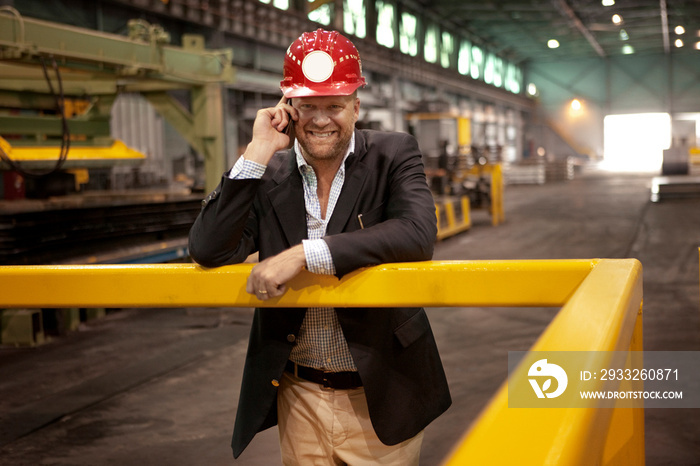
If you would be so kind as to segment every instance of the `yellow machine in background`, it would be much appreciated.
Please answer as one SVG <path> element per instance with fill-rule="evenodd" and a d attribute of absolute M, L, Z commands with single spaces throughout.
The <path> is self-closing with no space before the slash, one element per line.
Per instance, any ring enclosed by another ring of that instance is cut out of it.
<path fill-rule="evenodd" d="M 170 45 L 170 35 L 159 26 L 137 19 L 129 21 L 129 37 L 23 17 L 13 7 L 0 7 L 0 134 L 6 141 L 0 145 L 0 171 L 44 175 L 80 170 L 77 180 L 84 180 L 90 168 L 141 163 L 145 156 L 111 138 L 110 121 L 112 107 L 119 93 L 140 93 L 183 137 L 196 151 L 204 155 L 209 184 L 214 185 L 225 165 L 223 115 L 221 106 L 222 85 L 233 81 L 232 50 L 205 50 L 203 37 L 184 34 L 181 47 Z M 174 90 L 190 91 L 191 111 L 167 93 Z"/>
<path fill-rule="evenodd" d="M 492 154 L 485 148 L 479 148 L 472 145 L 471 119 L 448 112 L 420 112 L 406 115 L 412 133 L 416 136 L 423 154 L 427 178 L 434 195 L 438 220 L 438 239 L 443 239 L 471 228 L 471 208 L 487 208 L 494 226 L 504 221 L 503 198 L 503 179 L 500 158 L 497 154 Z"/>
<path fill-rule="evenodd" d="M 700 147 L 691 147 L 689 150 L 689 174 L 693 176 L 700 176 Z"/>
<path fill-rule="evenodd" d="M 144 154 L 129 147 L 120 140 L 112 140 L 109 144 L 102 146 L 73 146 L 70 150 L 70 156 L 61 167 L 68 171 L 98 166 L 111 166 L 123 163 L 141 163 L 145 158 Z M 57 146 L 20 146 L 14 147 L 0 136 L 0 147 L 11 160 L 21 163 L 25 166 L 34 166 L 47 167 L 55 164 L 57 156 Z"/>

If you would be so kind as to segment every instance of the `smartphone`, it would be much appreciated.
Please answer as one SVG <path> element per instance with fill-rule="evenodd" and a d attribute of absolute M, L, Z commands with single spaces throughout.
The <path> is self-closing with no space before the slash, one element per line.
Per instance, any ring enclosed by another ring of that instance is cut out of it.
<path fill-rule="evenodd" d="M 288 116 L 289 122 L 285 128 L 284 127 L 283 133 L 287 135 L 293 135 L 292 131 L 293 121 L 291 116 L 288 112 Z"/>
<path fill-rule="evenodd" d="M 285 128 L 283 132 L 287 135 L 289 136 L 289 143 L 288 148 L 292 148 L 294 143 L 294 134 L 292 130 L 293 128 L 293 124 L 294 122 L 290 114 L 288 112 L 288 118 L 289 122 Z M 287 99 L 287 104 L 291 105 L 291 99 Z"/>

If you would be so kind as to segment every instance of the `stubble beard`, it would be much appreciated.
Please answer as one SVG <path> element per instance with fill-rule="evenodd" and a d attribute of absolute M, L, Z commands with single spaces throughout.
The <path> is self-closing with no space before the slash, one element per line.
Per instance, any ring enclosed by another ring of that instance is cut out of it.
<path fill-rule="evenodd" d="M 339 133 L 339 139 L 335 145 L 328 147 L 323 144 L 313 144 L 305 137 L 301 137 L 297 136 L 303 155 L 308 162 L 311 163 L 315 161 L 322 162 L 330 162 L 340 158 L 342 159 L 347 151 L 352 135 L 353 131 L 351 130 Z"/>

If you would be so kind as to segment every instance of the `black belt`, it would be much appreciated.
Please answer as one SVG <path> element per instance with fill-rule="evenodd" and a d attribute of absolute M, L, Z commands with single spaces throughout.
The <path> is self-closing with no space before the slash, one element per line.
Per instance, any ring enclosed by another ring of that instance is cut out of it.
<path fill-rule="evenodd" d="M 300 378 L 319 384 L 326 388 L 339 389 L 348 389 L 362 387 L 362 382 L 358 372 L 353 371 L 341 372 L 329 372 L 298 365 L 291 361 L 287 361 L 285 370 Z"/>

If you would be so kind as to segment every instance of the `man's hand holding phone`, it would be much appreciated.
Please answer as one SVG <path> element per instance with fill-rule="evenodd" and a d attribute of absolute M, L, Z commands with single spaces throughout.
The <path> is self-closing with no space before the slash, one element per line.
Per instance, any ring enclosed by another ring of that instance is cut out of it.
<path fill-rule="evenodd" d="M 283 97 L 275 107 L 258 110 L 253 127 L 253 137 L 251 141 L 248 145 L 244 154 L 245 159 L 253 161 L 266 166 L 274 153 L 280 150 L 290 147 L 292 143 L 293 132 L 292 130 L 293 122 L 299 118 L 297 110 L 290 104 L 287 98 Z"/>

